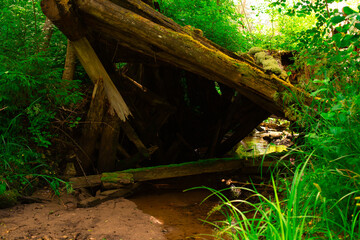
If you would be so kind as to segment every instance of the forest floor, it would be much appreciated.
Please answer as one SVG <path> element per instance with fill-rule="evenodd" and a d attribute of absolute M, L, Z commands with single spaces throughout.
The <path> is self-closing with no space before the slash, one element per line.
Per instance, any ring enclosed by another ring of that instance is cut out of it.
<path fill-rule="evenodd" d="M 205 219 L 208 212 L 219 202 L 215 198 L 200 204 L 202 200 L 211 193 L 205 189 L 183 192 L 187 187 L 198 186 L 200 180 L 205 184 L 203 176 L 199 176 L 196 180 L 192 177 L 182 181 L 175 179 L 160 183 L 147 183 L 134 195 L 128 199 L 120 198 L 110 200 L 90 208 L 76 208 L 77 200 L 73 194 L 65 194 L 60 198 L 53 196 L 49 190 L 39 190 L 33 196 L 39 199 L 43 199 L 43 203 L 20 204 L 14 207 L 6 209 L 0 209 L 0 239 L 14 240 L 19 239 L 35 239 L 48 240 L 52 239 L 101 240 L 173 240 L 196 239 L 213 239 L 208 236 L 201 237 L 197 234 L 211 234 L 213 230 L 212 226 L 203 223 L 200 219 Z"/>
<path fill-rule="evenodd" d="M 48 240 L 52 239 L 103 240 L 161 240 L 166 239 L 164 234 L 163 227 L 157 219 L 139 210 L 134 202 L 121 198 L 108 201 L 91 208 L 77 208 L 70 198 L 66 197 L 60 201 L 55 199 L 51 201 L 42 203 L 23 204 L 7 209 L 0 210 L 0 239 L 14 240 L 17 239 L 35 239 Z"/>

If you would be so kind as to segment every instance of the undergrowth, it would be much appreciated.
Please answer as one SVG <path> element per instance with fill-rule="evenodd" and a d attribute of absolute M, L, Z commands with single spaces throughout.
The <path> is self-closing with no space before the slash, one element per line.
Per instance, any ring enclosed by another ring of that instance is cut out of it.
<path fill-rule="evenodd" d="M 62 76 L 66 45 L 66 39 L 57 29 L 53 32 L 51 41 L 47 42 L 43 28 L 46 17 L 41 12 L 40 5 L 33 1 L 22 1 L 18 0 L 12 1 L 5 0 L 1 3 L 0 60 L 0 195 L 7 191 L 11 191 L 17 194 L 29 194 L 37 184 L 47 184 L 58 194 L 62 187 L 69 188 L 68 184 L 57 177 L 54 171 L 55 160 L 49 158 L 48 149 L 56 135 L 51 127 L 54 123 L 60 108 L 65 107 L 70 108 L 82 98 L 79 90 L 80 82 L 76 80 L 69 82 L 62 80 Z"/>

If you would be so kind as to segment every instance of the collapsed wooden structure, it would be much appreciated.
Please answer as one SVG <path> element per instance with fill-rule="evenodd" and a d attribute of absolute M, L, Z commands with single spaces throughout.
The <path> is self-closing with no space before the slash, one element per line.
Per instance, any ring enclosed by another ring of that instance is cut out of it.
<path fill-rule="evenodd" d="M 82 64 L 95 85 L 93 97 L 87 119 L 91 124 L 84 126 L 78 154 L 83 171 L 91 173 L 95 169 L 101 172 L 142 166 L 178 163 L 186 159 L 190 161 L 224 155 L 228 151 L 272 113 L 284 117 L 288 105 L 284 104 L 280 96 L 282 92 L 289 91 L 302 97 L 305 104 L 312 102 L 309 95 L 283 79 L 257 65 L 251 57 L 237 55 L 211 42 L 201 35 L 201 31 L 194 31 L 180 26 L 151 7 L 152 0 L 43 0 L 41 4 L 44 13 L 71 41 Z M 221 92 L 215 90 L 214 81 L 218 82 Z M 128 63 L 124 68 L 115 67 L 121 63 Z"/>

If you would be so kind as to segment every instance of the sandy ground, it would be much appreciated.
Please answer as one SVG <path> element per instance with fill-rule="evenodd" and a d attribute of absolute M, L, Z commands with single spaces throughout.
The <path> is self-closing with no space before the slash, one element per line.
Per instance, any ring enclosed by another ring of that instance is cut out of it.
<path fill-rule="evenodd" d="M 138 209 L 135 203 L 126 199 L 120 198 L 118 199 L 110 200 L 92 208 L 76 208 L 72 202 L 67 200 L 55 201 L 44 203 L 36 203 L 19 205 L 12 208 L 0 210 L 0 239 L 14 240 L 17 239 L 39 239 L 48 240 L 52 239 L 103 240 L 161 240 L 165 239 L 163 225 L 154 217 L 145 213 Z"/>
<path fill-rule="evenodd" d="M 17 239 L 56 240 L 60 239 L 87 240 L 191 240 L 215 239 L 210 236 L 214 230 L 213 226 L 203 222 L 212 208 L 220 201 L 216 198 L 211 198 L 201 203 L 210 194 L 208 190 L 202 189 L 183 192 L 183 190 L 193 187 L 221 182 L 222 177 L 210 175 L 203 176 L 201 175 L 196 177 L 192 176 L 185 178 L 164 180 L 157 182 L 144 184 L 141 189 L 128 199 L 120 198 L 110 200 L 91 208 L 76 208 L 79 196 L 75 194 L 64 195 L 60 198 L 52 196 L 49 190 L 39 190 L 32 196 L 45 201 L 42 203 L 22 204 L 6 209 L 0 209 L 0 239 L 13 240 Z M 215 214 L 207 220 L 212 221 L 223 219 L 221 214 Z"/>

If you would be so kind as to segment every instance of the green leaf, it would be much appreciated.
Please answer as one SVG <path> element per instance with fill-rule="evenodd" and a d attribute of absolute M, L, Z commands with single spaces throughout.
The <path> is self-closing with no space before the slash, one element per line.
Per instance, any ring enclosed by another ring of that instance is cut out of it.
<path fill-rule="evenodd" d="M 333 39 L 338 47 L 340 44 L 340 42 L 342 38 L 342 34 L 340 33 L 336 33 L 338 34 L 334 34 L 332 37 L 332 41 Z"/>
<path fill-rule="evenodd" d="M 360 29 L 360 23 L 355 23 L 355 29 L 356 27 L 359 31 Z M 360 15 L 359 14 L 359 16 L 360 16 Z"/>
<path fill-rule="evenodd" d="M 330 121 L 335 119 L 334 116 L 335 118 L 335 113 L 333 112 L 324 112 L 320 114 L 324 119 L 329 120 L 330 120 Z"/>
<path fill-rule="evenodd" d="M 335 16 L 330 19 L 330 20 L 333 24 L 337 24 L 343 21 L 344 19 L 345 21 L 345 17 L 341 16 Z"/>
<path fill-rule="evenodd" d="M 349 7 L 347 6 L 343 8 L 343 12 L 347 15 L 349 15 L 357 12 L 355 11 Z"/>
<path fill-rule="evenodd" d="M 6 190 L 6 184 L 3 182 L 1 182 L 0 185 L 0 195 L 4 193 Z"/>

